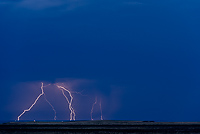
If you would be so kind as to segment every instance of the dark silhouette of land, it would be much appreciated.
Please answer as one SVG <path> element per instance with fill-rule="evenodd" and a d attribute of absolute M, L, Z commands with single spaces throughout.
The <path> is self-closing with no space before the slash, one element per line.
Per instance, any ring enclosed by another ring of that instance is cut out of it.
<path fill-rule="evenodd" d="M 75 134 L 79 134 L 86 133 L 84 134 L 107 133 L 111 134 L 126 133 L 153 133 L 151 134 L 160 133 L 176 133 L 180 134 L 185 133 L 200 133 L 200 122 L 160 122 L 138 121 L 110 121 L 107 120 L 103 121 L 81 121 L 59 122 L 12 122 L 4 123 L 0 125 L 0 134 L 8 134 L 12 133 L 19 134 L 28 134 L 68 134 L 66 133 Z"/>

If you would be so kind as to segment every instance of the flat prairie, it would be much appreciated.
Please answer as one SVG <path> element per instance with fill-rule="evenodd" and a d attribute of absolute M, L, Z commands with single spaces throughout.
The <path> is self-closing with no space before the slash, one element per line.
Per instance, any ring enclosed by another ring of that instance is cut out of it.
<path fill-rule="evenodd" d="M 200 122 L 164 122 L 142 121 L 122 121 L 102 120 L 98 120 L 96 121 L 72 121 L 50 122 L 37 121 L 25 122 L 12 122 L 4 123 L 0 125 L 0 134 L 9 134 L 13 133 L 18 134 L 67 134 L 88 134 L 103 133 L 107 134 L 138 133 L 153 133 L 151 134 L 160 133 L 176 133 L 180 134 L 189 133 L 200 133 Z"/>

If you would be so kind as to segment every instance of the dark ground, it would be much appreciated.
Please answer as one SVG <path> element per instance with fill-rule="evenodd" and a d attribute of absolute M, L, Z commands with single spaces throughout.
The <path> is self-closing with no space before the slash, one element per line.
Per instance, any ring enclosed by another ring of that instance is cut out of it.
<path fill-rule="evenodd" d="M 179 134 L 186 133 L 200 133 L 200 122 L 156 122 L 134 121 L 72 121 L 70 122 L 14 122 L 4 123 L 0 125 L 0 134 L 8 134 L 12 133 L 19 134 L 28 134 L 66 134 L 64 133 L 80 134 L 84 133 L 86 134 L 91 133 L 89 134 L 96 133 L 116 133 L 114 134 L 123 133 L 175 133 Z"/>

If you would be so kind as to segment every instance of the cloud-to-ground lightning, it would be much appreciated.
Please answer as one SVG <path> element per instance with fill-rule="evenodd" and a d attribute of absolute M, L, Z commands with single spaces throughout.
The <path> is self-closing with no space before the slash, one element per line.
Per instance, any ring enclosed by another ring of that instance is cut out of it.
<path fill-rule="evenodd" d="M 74 94 L 79 94 L 83 96 L 88 96 L 86 95 L 82 95 L 81 92 L 71 91 L 67 88 L 66 87 L 59 84 L 60 83 L 56 83 L 52 85 L 55 85 L 57 89 L 61 90 L 62 94 L 65 98 L 67 102 L 69 111 L 70 111 L 70 119 L 68 120 L 73 121 L 71 120 L 75 121 L 76 117 L 76 114 L 72 104 L 73 104 L 73 100 L 74 98 L 73 94 L 76 93 Z M 17 118 L 18 122 L 20 119 L 26 112 L 31 111 L 31 109 L 35 106 L 39 99 L 43 96 L 45 100 L 51 107 L 54 112 L 54 120 L 56 120 L 56 114 L 57 114 L 55 109 L 54 107 L 47 98 L 47 97 L 44 91 L 44 87 L 46 87 L 51 85 L 53 84 L 49 84 L 44 86 L 44 84 L 45 83 L 41 82 L 41 92 L 34 101 L 32 105 L 27 109 L 24 110 Z M 97 97 L 95 97 L 95 101 L 92 106 L 91 113 L 90 111 L 91 116 L 91 120 L 95 120 L 93 118 L 94 109 L 97 107 L 95 105 L 99 104 L 99 108 L 96 108 L 100 110 L 100 115 L 101 113 L 100 119 L 103 120 L 102 111 L 102 107 L 101 98 L 100 100 L 98 99 L 97 101 Z"/>
<path fill-rule="evenodd" d="M 70 114 L 70 121 L 73 120 L 75 120 L 75 117 L 76 115 L 72 105 L 73 99 L 72 93 L 70 92 L 71 91 L 66 88 L 62 86 L 56 85 L 57 87 L 61 89 L 63 95 L 67 101 L 69 106 Z M 68 91 L 68 93 L 70 97 L 70 99 L 68 99 L 68 98 L 65 94 L 63 90 L 65 90 L 67 93 Z"/>
<path fill-rule="evenodd" d="M 96 96 L 95 101 L 92 106 L 91 113 L 91 120 L 93 120 L 93 116 L 92 118 L 94 107 L 97 103 L 97 98 Z"/>
<path fill-rule="evenodd" d="M 27 109 L 22 112 L 18 117 L 18 121 L 19 121 L 21 116 L 25 114 L 26 112 L 30 111 L 37 102 L 38 101 L 40 97 L 44 95 L 46 101 L 52 108 L 55 114 L 54 119 L 55 121 L 56 119 L 56 111 L 53 106 L 47 99 L 44 92 L 44 86 L 43 82 L 41 82 L 42 86 L 41 84 L 41 89 L 42 93 L 40 94 L 39 95 L 35 100 L 33 104 Z"/>
<path fill-rule="evenodd" d="M 97 102 L 97 98 L 96 96 L 95 101 L 92 106 L 91 113 L 91 120 L 94 120 L 93 117 L 94 106 L 96 105 L 98 101 Z M 102 111 L 101 100 L 100 98 L 99 106 L 100 106 L 101 120 L 103 120 Z"/>
<path fill-rule="evenodd" d="M 56 116 L 56 111 L 52 104 L 47 100 L 46 95 L 44 95 L 44 97 L 47 102 L 51 107 L 54 112 L 54 119 L 55 121 L 57 117 Z"/>
<path fill-rule="evenodd" d="M 102 112 L 101 101 L 101 99 L 99 104 L 100 106 L 101 118 L 102 121 L 103 119 Z"/>
<path fill-rule="evenodd" d="M 45 92 L 44 95 L 45 100 L 51 107 L 54 112 L 54 119 L 55 121 L 57 117 L 56 116 L 56 111 L 52 104 L 49 102 L 47 98 Z M 44 90 L 44 87 L 42 82 L 41 90 L 45 91 Z M 46 85 L 49 86 L 51 84 Z M 46 87 L 46 86 L 45 85 L 45 87 Z"/>
<path fill-rule="evenodd" d="M 24 113 L 25 115 L 25 112 L 27 112 L 31 110 L 32 108 L 37 102 L 42 95 L 44 95 L 43 86 L 43 82 L 41 87 L 42 93 L 40 94 L 39 95 L 31 106 L 27 109 L 22 112 L 18 117 L 18 122 L 20 118 Z"/>

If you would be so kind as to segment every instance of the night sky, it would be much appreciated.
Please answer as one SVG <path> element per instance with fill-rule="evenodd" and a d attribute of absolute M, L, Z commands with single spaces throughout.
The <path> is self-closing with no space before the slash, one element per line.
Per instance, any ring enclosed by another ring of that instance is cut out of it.
<path fill-rule="evenodd" d="M 102 102 L 102 110 L 104 119 L 109 120 L 140 120 L 163 121 L 200 121 L 200 14 L 200 0 L 89 0 L 0 0 L 0 83 L 1 87 L 0 100 L 0 120 L 16 120 L 18 115 L 30 106 L 36 97 L 41 93 L 40 88 L 42 81 L 45 84 L 61 82 L 67 83 L 68 87 L 72 90 L 82 93 L 84 95 L 75 94 L 74 103 L 74 108 L 77 112 L 76 120 L 90 120 L 90 111 L 96 95 Z M 52 120 L 54 113 L 42 97 L 31 111 L 25 114 L 22 120 Z M 46 91 L 46 95 L 58 111 L 58 120 L 69 120 L 66 102 L 59 91 L 50 86 Z M 95 119 L 99 119 L 99 111 L 96 107 L 96 115 Z"/>

